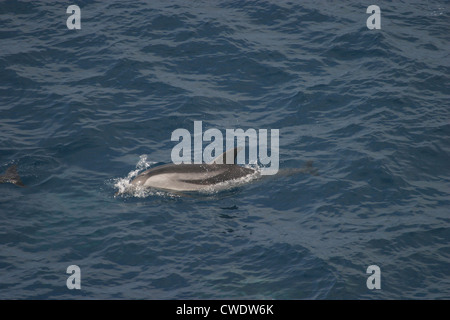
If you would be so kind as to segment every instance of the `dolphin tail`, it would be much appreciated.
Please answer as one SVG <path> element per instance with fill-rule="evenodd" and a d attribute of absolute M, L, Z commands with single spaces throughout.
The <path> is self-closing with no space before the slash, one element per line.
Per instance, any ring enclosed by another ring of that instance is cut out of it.
<path fill-rule="evenodd" d="M 304 173 L 306 173 L 310 174 L 314 176 L 318 176 L 318 170 L 314 167 L 313 166 L 313 162 L 314 161 L 310 160 L 306 162 L 304 167 L 302 168 Z"/>
<path fill-rule="evenodd" d="M 25 186 L 21 180 L 21 179 L 17 171 L 17 167 L 16 165 L 12 165 L 7 169 L 5 174 L 4 177 L 8 180 L 6 181 L 21 187 L 25 187 Z"/>
<path fill-rule="evenodd" d="M 305 162 L 304 166 L 300 168 L 292 168 L 280 169 L 280 170 L 277 175 L 282 175 L 287 176 L 294 175 L 299 173 L 308 174 L 315 176 L 319 176 L 318 170 L 313 165 L 313 161 L 310 160 Z"/>

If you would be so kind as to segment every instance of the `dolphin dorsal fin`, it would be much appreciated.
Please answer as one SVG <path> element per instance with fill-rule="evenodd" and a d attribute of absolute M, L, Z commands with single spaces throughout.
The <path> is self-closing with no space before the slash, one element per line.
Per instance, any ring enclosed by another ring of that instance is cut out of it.
<path fill-rule="evenodd" d="M 8 182 L 12 183 L 18 186 L 24 187 L 25 186 L 21 180 L 19 175 L 17 171 L 17 166 L 15 165 L 11 165 L 6 171 L 4 177 L 8 178 Z"/>
<path fill-rule="evenodd" d="M 242 150 L 242 147 L 237 147 L 232 149 L 231 149 L 223 153 L 219 156 L 214 159 L 214 160 L 209 163 L 211 164 L 236 164 L 236 159 L 238 152 Z M 233 161 L 232 163 L 228 163 L 227 160 L 227 155 L 229 155 L 228 158 L 232 157 Z"/>

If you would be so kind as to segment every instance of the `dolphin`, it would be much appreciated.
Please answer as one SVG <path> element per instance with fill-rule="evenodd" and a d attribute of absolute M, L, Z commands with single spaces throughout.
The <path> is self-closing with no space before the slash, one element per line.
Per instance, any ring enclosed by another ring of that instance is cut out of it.
<path fill-rule="evenodd" d="M 11 183 L 18 186 L 22 187 L 26 187 L 25 186 L 21 180 L 20 176 L 18 174 L 16 165 L 11 165 L 6 171 L 4 175 L 0 175 L 0 183 Z"/>
<path fill-rule="evenodd" d="M 140 174 L 131 181 L 130 186 L 138 188 L 152 188 L 178 192 L 203 191 L 208 190 L 212 187 L 214 188 L 217 184 L 241 178 L 256 173 L 255 169 L 243 167 L 236 164 L 236 157 L 241 148 L 234 148 L 222 154 L 209 163 L 195 164 L 172 164 L 162 165 L 145 171 Z M 234 153 L 234 155 L 228 157 L 233 158 L 233 163 L 226 163 L 227 153 Z M 121 194 L 118 191 L 116 195 Z"/>
<path fill-rule="evenodd" d="M 138 189 L 153 188 L 178 193 L 188 192 L 217 190 L 229 187 L 229 185 L 221 185 L 221 183 L 232 181 L 238 182 L 240 178 L 248 177 L 252 178 L 254 174 L 258 173 L 257 169 L 243 167 L 236 164 L 237 153 L 243 148 L 239 147 L 227 151 L 216 158 L 211 163 L 193 164 L 168 164 L 149 169 L 141 173 L 132 180 L 126 190 L 120 190 L 114 194 L 116 196 Z M 285 176 L 294 175 L 300 173 L 309 174 L 315 176 L 319 175 L 316 168 L 313 165 L 313 161 L 306 161 L 304 167 L 281 170 L 276 175 Z M 227 163 L 227 159 L 233 159 L 231 163 Z M 260 177 L 255 175 L 254 177 Z"/>

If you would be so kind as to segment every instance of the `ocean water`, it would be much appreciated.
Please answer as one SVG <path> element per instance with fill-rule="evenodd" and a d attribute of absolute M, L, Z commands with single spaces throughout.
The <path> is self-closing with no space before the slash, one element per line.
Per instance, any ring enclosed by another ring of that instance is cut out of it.
<path fill-rule="evenodd" d="M 0 174 L 15 163 L 26 188 L 0 184 L 0 299 L 450 299 L 450 44 L 450 4 L 445 0 L 377 2 L 347 1 L 134 1 L 1 1 L 0 5 Z M 202 121 L 204 129 L 280 129 L 280 172 L 292 172 L 257 179 L 225 191 L 186 196 L 161 192 L 114 197 L 121 183 L 140 170 L 171 162 L 172 132 L 179 127 L 193 132 L 194 121 Z M 73 3 L 81 8 L 81 30 L 68 30 L 66 8 Z M 381 29 L 368 30 L 366 8 L 373 3 L 381 8 Z M 81 271 L 81 290 L 66 288 L 69 265 L 78 265 Z M 367 268 L 373 264 L 380 268 L 381 289 L 369 289 Z M 295 172 L 311 160 L 319 175 Z"/>

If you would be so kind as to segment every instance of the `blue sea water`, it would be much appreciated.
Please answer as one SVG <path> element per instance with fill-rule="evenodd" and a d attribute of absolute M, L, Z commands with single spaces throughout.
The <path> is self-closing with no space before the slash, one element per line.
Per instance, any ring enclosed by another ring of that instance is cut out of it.
<path fill-rule="evenodd" d="M 450 299 L 450 44 L 449 1 L 410 1 L 194 1 L 6 1 L 0 2 L 0 174 L 15 163 L 26 187 L 0 184 L 0 299 Z M 290 174 L 266 177 L 224 192 L 189 197 L 163 193 L 114 197 L 119 184 L 137 169 L 171 162 L 171 132 L 180 127 L 193 132 L 193 121 L 202 121 L 204 129 L 280 129 L 280 169 L 300 168 L 311 160 L 320 175 Z M 81 7 L 81 30 L 68 30 L 66 9 L 71 3 Z M 381 29 L 368 30 L 366 8 L 373 3 L 381 8 Z M 68 290 L 66 268 L 72 264 L 81 268 L 81 290 Z M 366 284 L 370 264 L 380 267 L 381 289 L 369 290 Z"/>

